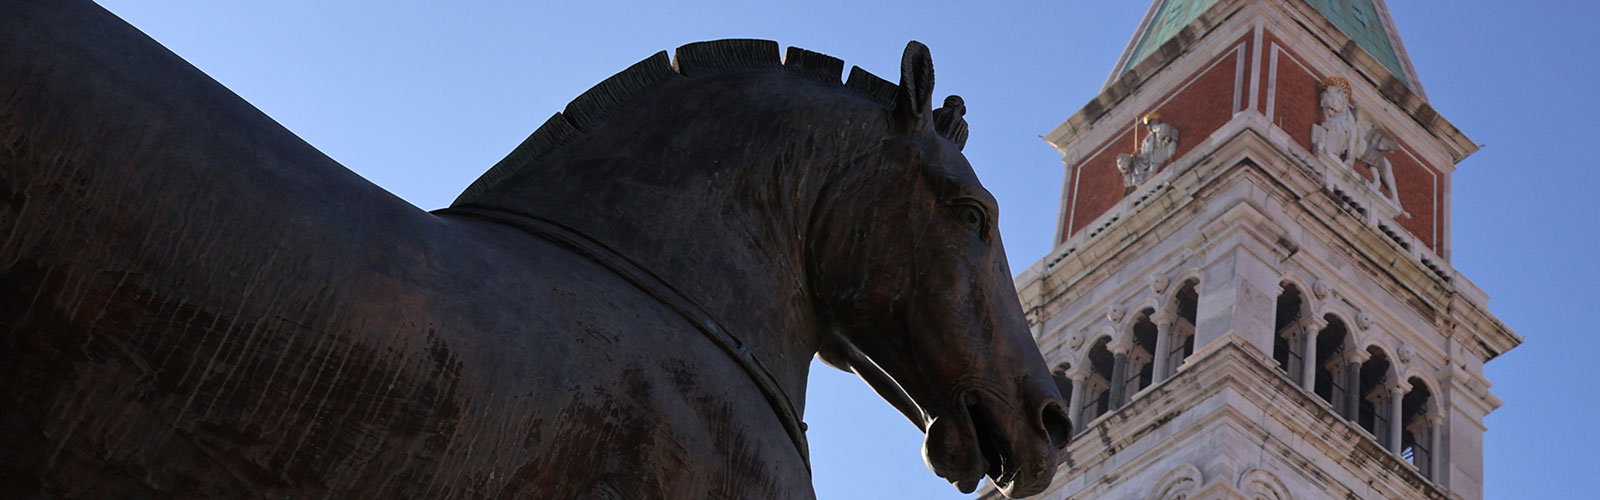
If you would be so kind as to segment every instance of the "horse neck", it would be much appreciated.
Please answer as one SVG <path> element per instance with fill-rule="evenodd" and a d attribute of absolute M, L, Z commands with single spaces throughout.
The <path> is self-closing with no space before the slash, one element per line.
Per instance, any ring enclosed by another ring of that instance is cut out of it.
<path fill-rule="evenodd" d="M 838 109 L 819 108 L 815 94 L 799 100 L 781 92 L 781 82 L 765 81 L 759 96 L 709 87 L 654 101 L 665 105 L 636 109 L 607 121 L 546 159 L 535 176 L 498 198 L 474 205 L 554 220 L 604 244 L 647 269 L 705 310 L 767 367 L 798 410 L 802 412 L 808 364 L 818 348 L 816 322 L 807 285 L 804 248 L 813 210 L 838 166 L 846 163 L 863 145 L 839 138 Z"/>

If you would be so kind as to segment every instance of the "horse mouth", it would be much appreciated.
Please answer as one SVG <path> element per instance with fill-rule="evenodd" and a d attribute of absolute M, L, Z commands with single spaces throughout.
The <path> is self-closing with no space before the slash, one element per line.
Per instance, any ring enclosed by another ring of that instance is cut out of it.
<path fill-rule="evenodd" d="M 988 477 L 999 491 L 1008 498 L 1021 498 L 1039 494 L 1052 483 L 1057 456 L 1053 449 L 1055 445 L 1047 445 L 1041 448 L 1029 448 L 1005 437 L 989 412 L 977 406 L 969 406 L 968 411 L 972 419 L 975 440 L 980 454 L 987 465 L 984 475 Z"/>
<path fill-rule="evenodd" d="M 1071 424 L 1057 402 L 1047 402 L 1041 410 L 1039 435 L 1030 432 L 1032 425 L 1007 426 L 1002 424 L 1022 422 L 1026 419 L 1008 419 L 1006 414 L 995 409 L 1014 409 L 1002 397 L 989 391 L 971 389 L 960 392 L 944 414 L 936 416 L 926 411 L 888 374 L 858 351 L 853 351 L 850 367 L 893 406 L 925 432 L 923 458 L 929 469 L 964 493 L 975 491 L 983 478 L 988 477 L 1002 494 L 1011 498 L 1030 496 L 1043 491 L 1052 481 L 1055 467 L 1069 437 Z"/>
<path fill-rule="evenodd" d="M 984 477 L 988 477 L 997 489 L 1007 497 L 1016 498 L 1037 494 L 1049 485 L 1056 455 L 1048 449 L 1028 446 L 1016 439 L 1028 439 L 1022 436 L 1009 437 L 1008 429 L 990 408 L 969 397 L 964 405 L 957 406 L 956 414 L 935 420 L 928 430 L 929 441 L 923 450 L 931 468 L 965 494 L 975 490 Z"/>
<path fill-rule="evenodd" d="M 966 407 L 972 421 L 975 440 L 982 458 L 987 465 L 985 473 L 999 488 L 1004 489 L 1013 484 L 1019 469 L 1015 467 L 1007 467 L 1006 457 L 1013 455 L 1010 443 L 1000 436 L 993 422 L 986 412 L 976 405 Z"/>

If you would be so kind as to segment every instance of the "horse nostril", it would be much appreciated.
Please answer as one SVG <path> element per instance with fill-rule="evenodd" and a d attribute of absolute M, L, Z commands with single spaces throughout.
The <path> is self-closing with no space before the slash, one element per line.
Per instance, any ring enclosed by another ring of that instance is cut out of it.
<path fill-rule="evenodd" d="M 1057 449 L 1065 448 L 1070 440 L 1072 425 L 1070 420 L 1057 402 L 1051 401 L 1045 404 L 1041 413 L 1041 424 L 1051 443 Z"/>

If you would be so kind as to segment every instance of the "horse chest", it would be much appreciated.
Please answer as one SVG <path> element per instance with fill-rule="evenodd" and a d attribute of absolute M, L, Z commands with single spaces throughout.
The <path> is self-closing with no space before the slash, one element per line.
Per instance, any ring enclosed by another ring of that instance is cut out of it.
<path fill-rule="evenodd" d="M 552 272 L 542 274 L 551 303 L 543 324 L 522 333 L 553 348 L 543 352 L 534 391 L 541 404 L 528 435 L 532 458 L 520 467 L 510 488 L 551 497 L 678 498 L 808 498 L 811 494 L 809 473 L 754 383 L 716 346 L 676 314 L 625 282 L 593 276 L 590 263 L 557 259 L 540 264 L 551 266 Z M 564 358 L 552 359 L 559 351 Z"/>

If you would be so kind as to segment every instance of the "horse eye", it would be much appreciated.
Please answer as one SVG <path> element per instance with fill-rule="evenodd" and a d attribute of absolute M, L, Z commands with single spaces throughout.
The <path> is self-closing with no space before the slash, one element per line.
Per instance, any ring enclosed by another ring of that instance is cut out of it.
<path fill-rule="evenodd" d="M 981 233 L 986 219 L 986 217 L 982 209 L 971 205 L 963 204 L 957 206 L 957 214 L 961 222 L 966 225 L 970 229 Z"/>

